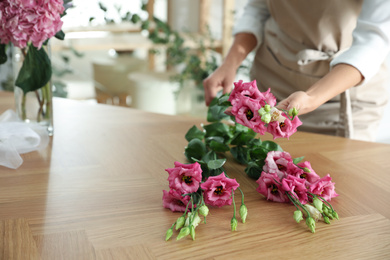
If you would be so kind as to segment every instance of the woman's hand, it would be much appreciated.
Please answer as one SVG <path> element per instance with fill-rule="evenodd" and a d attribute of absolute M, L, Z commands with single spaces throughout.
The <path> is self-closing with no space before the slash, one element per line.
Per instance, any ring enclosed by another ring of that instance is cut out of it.
<path fill-rule="evenodd" d="M 205 96 L 205 101 L 207 106 L 209 106 L 210 102 L 216 97 L 217 93 L 221 90 L 223 91 L 223 94 L 228 93 L 231 91 L 235 79 L 236 73 L 236 71 L 234 67 L 228 67 L 230 66 L 224 64 L 216 70 L 207 78 L 203 81 L 204 90 Z"/>
<path fill-rule="evenodd" d="M 315 101 L 315 99 L 303 91 L 299 91 L 295 92 L 285 99 L 278 103 L 277 108 L 280 109 L 287 110 L 287 111 L 295 107 L 299 112 L 299 116 L 300 115 L 310 112 L 314 110 L 318 107 Z"/>

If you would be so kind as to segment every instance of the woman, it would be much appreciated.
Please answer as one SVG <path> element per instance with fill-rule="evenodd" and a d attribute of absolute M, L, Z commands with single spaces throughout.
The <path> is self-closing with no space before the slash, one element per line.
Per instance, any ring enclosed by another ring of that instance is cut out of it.
<path fill-rule="evenodd" d="M 244 10 L 243 15 L 236 25 L 234 32 L 235 36 L 233 44 L 222 65 L 204 81 L 205 96 L 207 106 L 221 88 L 225 94 L 230 92 L 236 75 L 236 70 L 249 53 L 255 49 L 256 53 L 251 70 L 251 77 L 256 80 L 260 90 L 265 92 L 269 87 L 279 102 L 278 108 L 288 109 L 292 107 L 298 108 L 303 124 L 299 130 L 343 136 L 356 139 L 374 141 L 376 128 L 379 124 L 387 100 L 386 83 L 387 73 L 383 64 L 390 49 L 390 1 L 386 0 L 288 0 L 249 0 Z"/>

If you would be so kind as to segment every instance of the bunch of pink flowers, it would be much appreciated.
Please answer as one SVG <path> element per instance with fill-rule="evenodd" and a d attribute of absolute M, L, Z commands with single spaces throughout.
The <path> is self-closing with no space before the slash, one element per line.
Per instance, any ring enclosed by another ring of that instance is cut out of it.
<path fill-rule="evenodd" d="M 309 226 L 313 233 L 315 225 L 312 220 L 317 220 L 323 215 L 325 222 L 329 223 L 329 218 L 338 218 L 338 217 L 329 203 L 330 200 L 338 195 L 335 190 L 335 184 L 332 180 L 329 174 L 321 178 L 312 168 L 310 162 L 306 161 L 295 164 L 291 156 L 288 152 L 272 151 L 267 154 L 261 175 L 257 182 L 259 185 L 256 190 L 261 194 L 265 196 L 267 200 L 278 202 L 291 202 L 296 206 L 300 206 L 307 214 L 310 224 Z M 294 218 L 299 222 L 302 215 L 301 211 L 297 207 L 297 213 L 294 214 Z M 309 205 L 314 204 L 314 208 Z M 301 216 L 295 216 L 297 214 Z"/>
<path fill-rule="evenodd" d="M 63 0 L 7 0 L 5 1 L 0 1 L 0 39 L 2 44 L 7 44 L 11 41 L 14 46 L 21 48 L 25 48 L 29 42 L 39 49 L 46 40 L 54 36 L 62 27 L 61 15 L 64 11 Z"/>
<path fill-rule="evenodd" d="M 297 131 L 297 127 L 301 125 L 302 123 L 297 116 L 298 112 L 295 108 L 288 111 L 287 115 L 285 111 L 280 110 L 275 107 L 276 103 L 276 99 L 269 89 L 265 92 L 260 92 L 257 87 L 256 81 L 248 82 L 245 83 L 241 80 L 234 83 L 234 88 L 231 93 L 228 100 L 233 104 L 229 113 L 235 116 L 235 121 L 240 124 L 250 128 L 263 136 L 266 131 L 272 134 L 274 139 L 282 137 L 288 138 Z"/>
<path fill-rule="evenodd" d="M 163 190 L 163 206 L 172 211 L 185 212 L 176 221 L 166 233 L 166 241 L 172 236 L 174 226 L 176 226 L 176 230 L 180 229 L 180 233 L 177 237 L 178 240 L 190 234 L 193 239 L 195 239 L 195 228 L 200 222 L 199 214 L 205 217 L 208 215 L 209 209 L 206 205 L 220 207 L 227 205 L 231 205 L 234 198 L 234 192 L 239 186 L 236 180 L 228 178 L 223 171 L 219 176 L 208 177 L 206 181 L 202 182 L 202 170 L 200 164 L 196 162 L 192 164 L 183 164 L 179 162 L 174 162 L 175 167 L 166 169 L 169 174 L 168 180 L 170 189 L 169 191 Z M 241 218 L 244 224 L 247 214 L 247 210 L 242 199 L 242 204 L 239 211 Z M 234 209 L 233 217 L 231 221 L 231 226 L 232 230 L 236 230 L 237 224 L 237 220 L 235 216 L 235 204 Z"/>

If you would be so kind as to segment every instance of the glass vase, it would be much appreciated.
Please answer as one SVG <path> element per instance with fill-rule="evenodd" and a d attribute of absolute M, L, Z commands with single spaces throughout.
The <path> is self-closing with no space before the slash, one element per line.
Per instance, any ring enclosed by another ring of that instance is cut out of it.
<path fill-rule="evenodd" d="M 15 109 L 17 114 L 20 119 L 27 123 L 35 123 L 40 125 L 46 128 L 50 137 L 53 135 L 53 116 L 52 93 L 52 82 L 50 79 L 49 82 L 37 90 L 31 91 L 24 93 L 22 89 L 16 86 L 14 87 L 15 105 Z M 14 78 L 16 79 L 20 69 L 21 69 L 24 59 L 23 50 L 15 47 L 13 49 L 13 58 Z M 49 55 L 50 53 L 50 47 L 48 46 L 43 47 Z"/>

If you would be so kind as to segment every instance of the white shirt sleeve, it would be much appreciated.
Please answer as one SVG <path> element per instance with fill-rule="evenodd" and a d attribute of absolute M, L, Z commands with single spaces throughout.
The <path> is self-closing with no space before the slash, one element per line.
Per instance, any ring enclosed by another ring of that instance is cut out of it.
<path fill-rule="evenodd" d="M 233 35 L 240 33 L 252 33 L 256 37 L 257 43 L 256 50 L 260 45 L 263 38 L 263 34 L 265 21 L 269 18 L 270 14 L 268 8 L 266 0 L 249 0 L 245 7 L 242 15 L 235 24 L 233 31 Z"/>
<path fill-rule="evenodd" d="M 345 63 L 353 66 L 359 70 L 364 77 L 365 83 L 369 80 L 378 72 L 380 67 L 385 60 L 390 50 L 390 0 L 364 0 L 362 7 L 362 9 L 357 21 L 357 25 L 353 32 L 353 43 L 349 49 L 334 58 L 330 65 L 332 67 L 341 63 Z"/>

